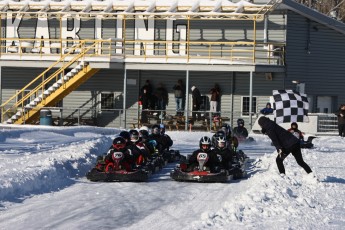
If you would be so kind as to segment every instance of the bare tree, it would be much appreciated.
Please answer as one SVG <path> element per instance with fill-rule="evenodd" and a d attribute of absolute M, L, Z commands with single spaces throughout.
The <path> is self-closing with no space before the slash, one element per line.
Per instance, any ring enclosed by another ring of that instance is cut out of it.
<path fill-rule="evenodd" d="M 345 22 L 345 0 L 294 0 L 297 2 L 305 5 L 322 13 L 328 16 L 340 21 Z"/>

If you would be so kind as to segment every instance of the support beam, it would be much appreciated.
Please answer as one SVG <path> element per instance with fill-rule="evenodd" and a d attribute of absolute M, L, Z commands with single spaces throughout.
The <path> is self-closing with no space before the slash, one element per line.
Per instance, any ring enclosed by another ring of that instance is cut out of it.
<path fill-rule="evenodd" d="M 127 70 L 125 66 L 124 73 L 124 78 L 123 93 L 124 91 L 123 100 L 123 118 L 124 126 L 123 126 L 126 130 L 126 110 L 127 102 L 126 104 L 127 96 Z"/>
<path fill-rule="evenodd" d="M 253 97 L 252 99 L 253 95 L 253 73 L 251 70 L 250 75 L 250 82 L 249 95 L 250 93 L 249 98 L 249 120 L 250 128 L 251 130 L 253 125 L 252 122 L 252 111 L 253 113 L 252 109 Z"/>
<path fill-rule="evenodd" d="M 188 125 L 189 111 L 189 87 L 190 89 L 189 84 L 189 70 L 186 70 L 186 88 L 185 93 L 186 91 L 185 96 L 185 131 L 189 130 L 188 129 Z"/>

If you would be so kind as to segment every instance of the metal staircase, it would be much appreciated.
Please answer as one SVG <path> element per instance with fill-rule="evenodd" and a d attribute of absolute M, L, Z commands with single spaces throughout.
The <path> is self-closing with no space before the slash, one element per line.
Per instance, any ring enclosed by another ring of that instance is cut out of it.
<path fill-rule="evenodd" d="M 81 41 L 80 43 L 63 56 L 56 62 L 33 80 L 4 103 L 1 106 L 1 122 L 9 124 L 30 124 L 34 123 L 38 120 L 40 111 L 44 107 L 52 107 L 70 93 L 80 86 L 80 85 L 100 70 L 91 68 L 88 62 L 84 61 L 85 54 L 95 49 L 97 42 L 85 47 L 85 43 Z M 55 68 L 59 68 L 54 73 L 47 77 L 45 76 Z"/>

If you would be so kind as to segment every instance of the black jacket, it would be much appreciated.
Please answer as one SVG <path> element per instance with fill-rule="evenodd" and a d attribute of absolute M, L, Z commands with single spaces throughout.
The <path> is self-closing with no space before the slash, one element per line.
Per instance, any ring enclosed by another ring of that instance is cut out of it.
<path fill-rule="evenodd" d="M 198 88 L 195 88 L 192 92 L 192 101 L 193 107 L 198 106 L 202 105 L 201 104 L 201 96 L 200 92 Z"/>
<path fill-rule="evenodd" d="M 233 151 L 228 148 L 221 149 L 215 148 L 214 151 L 217 155 L 220 155 L 222 159 L 221 161 L 222 167 L 226 169 L 230 169 L 232 165 L 233 159 Z"/>
<path fill-rule="evenodd" d="M 184 87 L 182 85 L 178 84 L 173 87 L 174 91 L 175 98 L 183 98 L 184 96 Z"/>
<path fill-rule="evenodd" d="M 345 110 L 341 110 L 341 109 L 340 107 L 337 113 L 336 113 L 338 120 L 338 124 L 340 125 L 344 125 L 345 123 Z M 343 116 L 340 115 L 342 114 Z"/>
<path fill-rule="evenodd" d="M 173 141 L 171 139 L 168 135 L 154 134 L 150 134 L 149 139 L 150 140 L 155 140 L 157 142 L 157 146 L 156 147 L 161 154 L 164 150 L 169 150 L 169 148 L 173 145 Z"/>
<path fill-rule="evenodd" d="M 291 133 L 277 124 L 273 121 L 266 117 L 263 116 L 259 118 L 258 123 L 261 127 L 263 129 L 263 133 L 267 134 L 272 141 L 273 145 L 275 146 L 277 150 L 280 149 L 288 149 L 294 145 L 299 143 L 300 142 L 298 138 L 297 138 Z"/>
<path fill-rule="evenodd" d="M 220 164 L 219 160 L 216 153 L 215 153 L 213 149 L 211 149 L 206 152 L 209 158 L 207 162 L 206 161 L 205 166 L 209 167 L 212 170 L 210 171 L 214 171 L 216 166 L 219 166 Z M 197 157 L 199 153 L 204 152 L 202 149 L 197 149 L 199 150 L 194 151 L 189 159 L 189 164 L 196 166 L 199 164 L 197 160 Z"/>

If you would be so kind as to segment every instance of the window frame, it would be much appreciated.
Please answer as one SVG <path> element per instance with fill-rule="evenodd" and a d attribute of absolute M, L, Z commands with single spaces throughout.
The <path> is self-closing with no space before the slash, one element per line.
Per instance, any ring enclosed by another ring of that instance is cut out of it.
<path fill-rule="evenodd" d="M 114 112 L 115 108 L 115 93 L 113 92 L 107 91 L 103 91 L 105 92 L 100 92 L 99 97 L 99 111 L 102 112 Z M 104 105 L 103 102 L 103 97 L 104 99 L 103 95 L 109 95 L 109 97 L 112 96 L 112 102 L 111 102 L 107 104 L 112 104 L 112 107 L 110 108 L 104 108 L 103 105 Z"/>
<path fill-rule="evenodd" d="M 249 106 L 250 97 L 251 96 L 241 96 L 241 116 L 244 117 L 249 117 L 249 110 L 248 104 Z M 252 112 L 254 115 L 257 111 L 258 101 L 258 97 L 256 96 L 252 96 Z M 248 112 L 244 112 L 244 107 L 247 107 L 248 107 L 248 108 L 247 108 Z M 243 104 L 246 103 L 246 105 Z"/>

